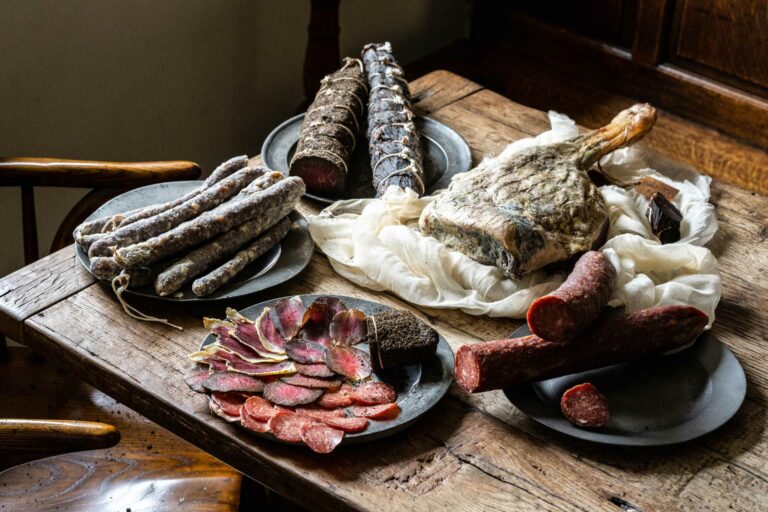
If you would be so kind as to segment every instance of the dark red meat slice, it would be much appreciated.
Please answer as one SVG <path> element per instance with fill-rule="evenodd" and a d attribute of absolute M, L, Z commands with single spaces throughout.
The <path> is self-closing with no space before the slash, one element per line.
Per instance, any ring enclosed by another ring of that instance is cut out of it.
<path fill-rule="evenodd" d="M 325 362 L 325 357 L 326 347 L 318 343 L 301 339 L 287 342 L 285 346 L 286 353 L 290 359 L 302 364 L 321 363 Z"/>
<path fill-rule="evenodd" d="M 252 431 L 262 433 L 269 432 L 269 427 L 268 422 L 259 421 L 250 416 L 246 414 L 243 414 L 240 419 L 240 422 L 242 426 Z"/>
<path fill-rule="evenodd" d="M 289 442 L 302 442 L 301 432 L 302 428 L 307 425 L 318 424 L 322 424 L 317 420 L 304 416 L 300 416 L 291 412 L 286 411 L 277 413 L 269 419 L 268 424 L 270 430 L 277 438 Z"/>
<path fill-rule="evenodd" d="M 282 381 L 292 385 L 310 388 L 327 389 L 338 389 L 342 384 L 340 380 L 334 379 L 325 379 L 310 377 L 299 374 L 295 374 L 290 376 L 281 378 Z"/>
<path fill-rule="evenodd" d="M 361 417 L 378 420 L 390 420 L 396 418 L 400 411 L 399 405 L 392 403 L 386 404 L 369 406 L 353 406 L 348 409 L 352 416 Z"/>
<path fill-rule="evenodd" d="M 334 346 L 327 350 L 325 362 L 330 369 L 336 373 L 344 376 L 354 381 L 359 381 L 367 378 L 372 374 L 370 357 L 368 353 L 353 347 L 341 346 Z"/>
<path fill-rule="evenodd" d="M 306 424 L 301 428 L 300 435 L 301 440 L 315 452 L 325 454 L 332 452 L 342 440 L 345 433 L 341 430 L 333 428 L 324 424 Z"/>
<path fill-rule="evenodd" d="M 340 312 L 346 310 L 344 304 L 338 299 L 330 297 L 322 297 L 315 300 L 304 313 L 301 324 L 302 330 L 301 337 L 307 340 L 312 341 L 326 345 L 330 345 L 331 341 L 330 329 L 331 323 L 335 315 Z"/>
<path fill-rule="evenodd" d="M 298 373 L 311 377 L 332 377 L 336 374 L 331 370 L 323 363 L 314 363 L 308 364 L 294 363 Z"/>
<path fill-rule="evenodd" d="M 211 357 L 197 362 L 208 366 L 212 372 L 218 372 L 227 371 L 226 361 L 225 361 Z"/>
<path fill-rule="evenodd" d="M 297 415 L 305 416 L 321 420 L 328 418 L 345 418 L 345 413 L 343 409 L 326 409 L 314 406 L 308 406 L 306 407 L 296 407 L 294 411 Z"/>
<path fill-rule="evenodd" d="M 327 425 L 349 433 L 359 432 L 365 430 L 369 422 L 368 418 L 364 417 L 328 417 L 320 419 Z"/>
<path fill-rule="evenodd" d="M 235 415 L 229 414 L 225 412 L 219 403 L 213 398 L 209 397 L 208 403 L 211 411 L 216 415 L 222 418 L 228 422 L 234 422 L 240 420 L 240 415 Z"/>
<path fill-rule="evenodd" d="M 199 393 L 203 393 L 206 391 L 201 384 L 210 376 L 210 370 L 207 366 L 201 365 L 194 365 L 187 373 L 185 380 L 190 389 Z"/>
<path fill-rule="evenodd" d="M 335 391 L 326 392 L 317 400 L 317 404 L 323 408 L 334 409 L 351 405 L 354 403 L 354 399 L 355 389 L 347 384 L 343 384 L 339 390 Z"/>
<path fill-rule="evenodd" d="M 588 427 L 592 428 L 601 427 L 607 423 L 609 416 L 608 404 L 603 394 L 592 383 L 582 383 L 567 390 L 563 395 L 560 402 L 561 409 L 565 417 L 572 423 L 580 427 Z"/>
<path fill-rule="evenodd" d="M 204 326 L 212 332 L 217 335 L 217 343 L 220 345 L 241 356 L 244 360 L 264 358 L 266 352 L 266 356 L 272 356 L 265 351 L 258 352 L 252 347 L 245 344 L 236 338 L 236 326 L 232 323 L 214 319 L 204 318 Z"/>
<path fill-rule="evenodd" d="M 273 356 L 276 352 L 269 350 L 262 342 L 255 324 L 252 320 L 248 319 L 232 308 L 226 310 L 228 319 L 235 323 L 235 336 L 243 343 L 251 348 L 262 356 L 267 357 Z"/>
<path fill-rule="evenodd" d="M 271 308 L 271 315 L 274 324 L 284 339 L 289 340 L 296 336 L 301 326 L 302 319 L 304 314 L 304 306 L 300 297 L 296 296 L 289 299 L 282 299 L 273 304 Z"/>
<path fill-rule="evenodd" d="M 354 398 L 357 403 L 368 405 L 385 404 L 395 402 L 397 395 L 396 390 L 389 384 L 382 382 L 364 382 L 355 388 L 354 394 Z"/>
<path fill-rule="evenodd" d="M 346 345 L 354 345 L 363 341 L 367 336 L 367 324 L 365 315 L 362 311 L 352 308 L 348 310 L 339 312 L 334 316 L 330 326 L 330 335 L 333 341 L 339 344 Z"/>
<path fill-rule="evenodd" d="M 239 360 L 227 361 L 227 369 L 244 374 L 258 377 L 262 377 L 276 375 L 285 375 L 295 373 L 295 368 L 291 361 L 285 361 L 273 363 L 265 363 L 255 364 Z"/>
<path fill-rule="evenodd" d="M 323 389 L 312 389 L 304 387 L 291 385 L 281 381 L 277 381 L 266 385 L 263 391 L 264 398 L 275 404 L 291 407 L 311 403 L 317 400 L 323 393 Z"/>
<path fill-rule="evenodd" d="M 246 397 L 239 393 L 231 393 L 215 392 L 211 394 L 211 398 L 226 414 L 239 417 L 241 413 L 241 409 L 246 400 Z"/>
<path fill-rule="evenodd" d="M 256 322 L 257 330 L 259 334 L 261 343 L 269 350 L 276 353 L 285 353 L 285 340 L 277 329 L 274 323 L 273 323 L 269 308 L 265 308 Z"/>
<path fill-rule="evenodd" d="M 248 416 L 257 421 L 266 422 L 273 416 L 279 412 L 287 410 L 275 405 L 262 397 L 256 396 L 252 396 L 247 399 L 244 404 L 241 413 Z"/>
<path fill-rule="evenodd" d="M 218 341 L 204 347 L 201 351 L 194 353 L 189 356 L 193 361 L 203 361 L 212 358 L 227 361 L 243 361 L 248 363 L 257 364 L 267 363 L 272 364 L 280 361 L 279 360 L 257 356 L 256 358 L 247 358 L 242 354 L 234 352 L 218 343 Z M 281 357 L 283 361 L 288 358 L 285 356 L 280 356 L 275 355 L 275 357 Z"/>
<path fill-rule="evenodd" d="M 210 391 L 223 392 L 230 392 L 235 391 L 239 392 L 252 393 L 262 392 L 264 385 L 264 381 L 251 376 L 234 372 L 224 371 L 226 372 L 217 372 L 209 375 L 207 379 L 202 383 L 202 387 Z"/>

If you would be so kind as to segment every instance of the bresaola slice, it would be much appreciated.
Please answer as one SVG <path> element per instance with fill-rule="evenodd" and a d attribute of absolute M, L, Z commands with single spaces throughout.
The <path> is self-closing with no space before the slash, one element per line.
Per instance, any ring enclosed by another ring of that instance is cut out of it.
<path fill-rule="evenodd" d="M 311 403 L 317 400 L 323 393 L 323 389 L 312 389 L 304 387 L 291 385 L 281 381 L 277 381 L 266 385 L 263 391 L 263 395 L 265 399 L 275 404 L 291 407 Z"/>
<path fill-rule="evenodd" d="M 289 341 L 285 346 L 285 351 L 289 358 L 299 363 L 303 364 L 324 363 L 326 358 L 326 347 L 318 343 L 302 339 Z"/>
<path fill-rule="evenodd" d="M 323 363 L 314 363 L 306 364 L 294 363 L 298 373 L 311 377 L 332 377 L 336 374 L 331 370 Z"/>
<path fill-rule="evenodd" d="M 278 352 L 269 350 L 262 342 L 257 329 L 255 323 L 241 314 L 236 310 L 232 308 L 227 308 L 226 311 L 227 318 L 235 324 L 235 337 L 240 341 L 254 350 L 263 357 L 270 357 L 270 355 L 278 354 Z"/>
<path fill-rule="evenodd" d="M 257 393 L 263 390 L 265 383 L 261 380 L 248 375 L 226 371 L 224 372 L 216 372 L 209 375 L 202 383 L 202 387 L 208 391 L 223 392 L 230 392 Z"/>
<path fill-rule="evenodd" d="M 325 454 L 332 452 L 342 440 L 344 436 L 344 431 L 330 427 L 326 424 L 321 423 L 305 424 L 300 431 L 300 439 L 315 452 Z"/>
<path fill-rule="evenodd" d="M 336 313 L 331 322 L 329 332 L 333 341 L 342 345 L 354 345 L 363 341 L 367 336 L 367 323 L 365 314 L 361 311 L 351 307 L 350 309 Z"/>
<path fill-rule="evenodd" d="M 330 331 L 331 324 L 335 315 L 346 310 L 344 304 L 338 299 L 327 297 L 322 297 L 315 300 L 304 313 L 301 324 L 301 338 L 310 341 L 322 344 L 326 346 L 330 346 L 332 341 Z"/>
<path fill-rule="evenodd" d="M 297 373 L 288 377 L 281 378 L 282 381 L 292 385 L 318 389 L 337 389 L 341 386 L 342 382 L 336 379 L 324 379 L 305 376 Z"/>
<path fill-rule="evenodd" d="M 289 340 L 295 337 L 300 329 L 305 309 L 302 300 L 298 295 L 289 299 L 282 299 L 276 302 L 272 305 L 270 315 L 275 326 L 285 340 Z"/>
<path fill-rule="evenodd" d="M 271 352 L 267 350 L 259 343 L 254 346 L 248 345 L 242 342 L 237 336 L 237 329 L 236 324 L 216 319 L 204 318 L 204 326 L 218 337 L 216 343 L 241 356 L 242 359 L 257 362 L 258 359 L 273 359 L 278 360 L 285 359 L 285 357 Z"/>
<path fill-rule="evenodd" d="M 291 361 L 284 361 L 276 363 L 265 363 L 255 364 L 239 360 L 232 360 L 226 362 L 226 368 L 232 371 L 256 377 L 264 377 L 278 375 L 286 375 L 295 373 L 295 367 Z"/>
<path fill-rule="evenodd" d="M 202 384 L 210 375 L 210 369 L 202 365 L 198 364 L 188 370 L 185 379 L 186 384 L 194 391 L 200 393 L 206 392 L 202 385 Z"/>
<path fill-rule="evenodd" d="M 369 377 L 372 371 L 370 358 L 368 353 L 354 347 L 342 346 L 334 346 L 327 350 L 325 362 L 330 369 L 336 373 L 344 376 L 354 381 L 359 381 Z"/>
<path fill-rule="evenodd" d="M 237 360 L 255 364 L 264 363 L 275 363 L 280 361 L 280 359 L 264 358 L 259 357 L 253 358 L 246 358 L 240 353 L 223 346 L 218 341 L 204 347 L 203 349 L 188 356 L 191 360 L 198 362 L 211 358 L 227 361 Z M 285 356 L 280 356 L 284 360 L 288 358 Z"/>
<path fill-rule="evenodd" d="M 264 309 L 259 317 L 255 322 L 260 341 L 267 349 L 273 352 L 283 354 L 285 353 L 285 345 L 286 341 L 277 329 L 271 318 L 270 312 L 270 308 L 264 308 Z"/>

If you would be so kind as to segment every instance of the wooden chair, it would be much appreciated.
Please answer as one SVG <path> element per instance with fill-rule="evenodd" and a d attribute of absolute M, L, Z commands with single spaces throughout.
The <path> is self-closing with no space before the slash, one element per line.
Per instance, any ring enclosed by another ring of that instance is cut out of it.
<path fill-rule="evenodd" d="M 133 509 L 162 510 L 179 506 L 186 501 L 201 510 L 237 510 L 240 497 L 241 475 L 221 462 L 90 387 L 75 377 L 64 373 L 20 347 L 5 348 L 5 355 L 0 365 L 0 502 L 9 510 L 78 510 Z M 0 186 L 19 186 L 21 190 L 25 263 L 38 259 L 38 250 L 34 190 L 35 186 L 94 188 L 75 205 L 60 225 L 52 243 L 51 252 L 72 243 L 72 230 L 104 201 L 128 189 L 159 182 L 199 178 L 201 170 L 194 162 L 173 162 L 115 163 L 40 158 L 0 158 Z"/>

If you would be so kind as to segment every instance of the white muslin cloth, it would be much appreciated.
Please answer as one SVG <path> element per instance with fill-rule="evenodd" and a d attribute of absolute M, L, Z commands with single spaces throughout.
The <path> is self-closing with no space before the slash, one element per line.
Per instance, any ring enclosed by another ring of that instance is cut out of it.
<path fill-rule="evenodd" d="M 564 273 L 535 272 L 517 280 L 506 278 L 496 267 L 481 264 L 458 252 L 448 249 L 435 239 L 422 234 L 417 225 L 421 212 L 434 197 L 419 197 L 412 191 L 391 187 L 382 198 L 338 201 L 309 219 L 309 230 L 316 244 L 328 258 L 335 271 L 356 284 L 376 291 L 389 290 L 410 303 L 437 308 L 456 308 L 470 314 L 522 318 L 535 299 L 552 291 L 566 278 Z M 665 175 L 649 167 L 643 152 L 632 148 L 615 151 L 601 161 L 601 169 L 613 183 L 631 184 L 643 176 L 651 176 L 680 190 L 673 202 L 683 214 L 680 242 L 663 245 L 653 235 L 644 214 L 649 200 L 633 190 L 610 184 L 600 188 L 609 212 L 610 224 L 606 244 L 600 248 L 617 269 L 615 288 L 609 304 L 634 311 L 656 305 L 683 304 L 694 306 L 707 314 L 711 325 L 721 293 L 721 282 L 716 259 L 704 246 L 718 230 L 715 209 L 709 202 L 710 178 L 686 169 L 663 169 Z M 550 112 L 551 129 L 535 137 L 522 139 L 509 144 L 495 159 L 504 159 L 524 148 L 576 138 L 579 132 L 575 122 L 561 114 Z"/>

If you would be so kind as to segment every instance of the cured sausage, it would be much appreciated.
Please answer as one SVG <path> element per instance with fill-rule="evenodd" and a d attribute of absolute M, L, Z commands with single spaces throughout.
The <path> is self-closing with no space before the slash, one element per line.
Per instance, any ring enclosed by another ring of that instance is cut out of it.
<path fill-rule="evenodd" d="M 306 190 L 301 178 L 288 177 L 268 189 L 245 197 L 240 200 L 227 202 L 192 219 L 177 226 L 169 231 L 143 242 L 118 249 L 115 253 L 116 261 L 126 268 L 149 265 L 201 243 L 229 230 L 236 226 L 252 219 L 260 218 L 266 222 L 260 227 L 259 233 L 273 224 L 275 220 L 286 216 Z M 264 214 L 273 213 L 269 216 Z"/>
<path fill-rule="evenodd" d="M 241 170 L 183 203 L 173 208 L 153 216 L 119 228 L 94 243 L 89 250 L 89 256 L 111 256 L 116 248 L 128 246 L 161 234 L 204 212 L 212 209 L 228 200 L 257 178 L 266 172 L 265 168 L 249 167 Z"/>
<path fill-rule="evenodd" d="M 708 322 L 707 315 L 694 307 L 673 305 L 653 307 L 632 313 L 609 312 L 587 331 L 568 343 L 559 343 L 545 340 L 535 335 L 462 346 L 456 353 L 455 370 L 456 382 L 463 389 L 472 393 L 497 389 L 626 362 L 641 357 L 658 354 L 686 345 L 702 333 Z"/>
<path fill-rule="evenodd" d="M 150 285 L 162 268 L 154 267 L 139 267 L 129 270 L 123 269 L 114 258 L 106 257 L 95 257 L 90 260 L 90 269 L 92 274 L 98 279 L 111 282 L 116 276 L 126 276 L 125 285 L 130 289 L 141 288 Z"/>
<path fill-rule="evenodd" d="M 264 233 L 252 244 L 239 252 L 231 259 L 207 275 L 194 281 L 192 287 L 193 293 L 199 297 L 210 294 L 228 282 L 248 265 L 266 252 L 286 236 L 291 226 L 291 222 L 288 217 L 284 217 L 279 222 Z"/>
<path fill-rule="evenodd" d="M 561 410 L 566 418 L 572 423 L 580 427 L 588 427 L 592 428 L 605 426 L 609 418 L 609 413 L 607 401 L 602 393 L 592 383 L 582 383 L 567 390 L 561 397 L 560 404 Z"/>
<path fill-rule="evenodd" d="M 567 279 L 557 290 L 534 301 L 527 312 L 527 320 L 530 330 L 543 339 L 559 342 L 565 342 L 575 337 L 596 321 L 612 294 L 616 272 L 613 265 L 600 251 L 588 251 L 579 258 Z"/>
<path fill-rule="evenodd" d="M 311 449 L 317 453 L 326 454 L 332 452 L 335 448 L 342 440 L 344 436 L 344 431 L 327 425 L 322 423 L 314 423 L 312 424 L 306 424 L 301 428 L 300 435 L 302 441 Z"/>

